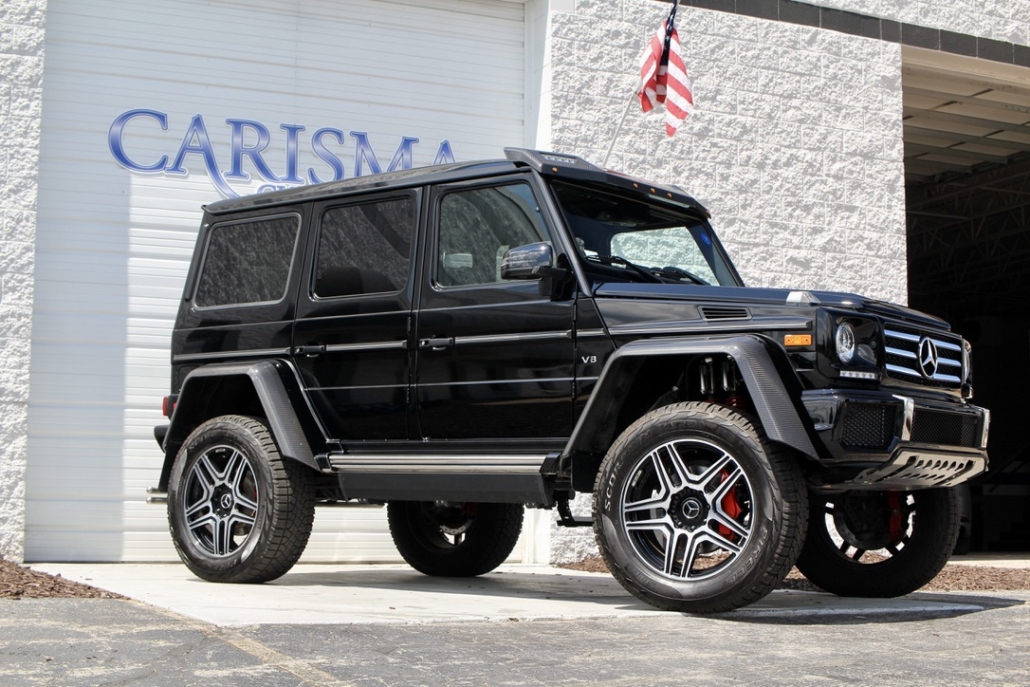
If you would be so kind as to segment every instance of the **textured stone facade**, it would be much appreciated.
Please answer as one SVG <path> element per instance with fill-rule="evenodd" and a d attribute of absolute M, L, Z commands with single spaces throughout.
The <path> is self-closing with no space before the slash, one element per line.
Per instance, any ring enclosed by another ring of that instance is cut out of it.
<path fill-rule="evenodd" d="M 821 0 L 810 4 L 834 8 L 914 25 L 944 30 L 978 37 L 1030 46 L 1030 0 Z"/>
<path fill-rule="evenodd" d="M 0 6 L 0 219 L 2 230 L 0 237 L 0 555 L 9 560 L 21 561 L 24 549 L 26 447 L 33 289 L 34 250 L 43 71 L 45 0 L 5 0 Z"/>
<path fill-rule="evenodd" d="M 809 27 L 683 6 L 678 19 L 685 59 L 693 79 L 696 110 L 672 139 L 666 136 L 661 114 L 644 115 L 632 99 L 641 48 L 668 11 L 669 5 L 648 0 L 579 1 L 574 12 L 553 16 L 551 140 L 555 149 L 602 162 L 626 108 L 630 109 L 607 166 L 684 187 L 711 210 L 714 224 L 748 285 L 854 291 L 904 304 L 907 298 L 904 174 L 902 128 L 901 47 L 897 44 Z M 551 558 L 557 561 L 581 558 L 589 546 L 589 532 L 555 530 Z M 575 509 L 582 513 L 588 506 L 583 497 Z"/>

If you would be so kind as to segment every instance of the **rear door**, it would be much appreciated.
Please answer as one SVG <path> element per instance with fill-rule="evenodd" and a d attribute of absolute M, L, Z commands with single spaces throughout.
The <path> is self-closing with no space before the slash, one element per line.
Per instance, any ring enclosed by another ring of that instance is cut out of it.
<path fill-rule="evenodd" d="M 429 232 L 420 284 L 420 300 L 417 318 L 417 374 L 416 395 L 420 433 L 425 442 L 448 441 L 447 451 L 459 443 L 485 443 L 494 451 L 560 447 L 571 430 L 574 363 L 573 300 L 554 301 L 541 291 L 539 280 L 501 280 L 500 261 L 507 249 L 536 242 L 553 242 L 552 230 L 541 209 L 540 192 L 529 175 L 515 175 L 490 181 L 439 186 L 433 189 L 429 214 Z"/>
<path fill-rule="evenodd" d="M 409 438 L 408 406 L 411 338 L 412 254 L 420 194 L 416 189 L 317 204 L 313 211 L 314 235 L 307 259 L 309 282 L 299 302 L 292 351 L 310 398 L 331 437 L 338 440 L 405 440 Z"/>

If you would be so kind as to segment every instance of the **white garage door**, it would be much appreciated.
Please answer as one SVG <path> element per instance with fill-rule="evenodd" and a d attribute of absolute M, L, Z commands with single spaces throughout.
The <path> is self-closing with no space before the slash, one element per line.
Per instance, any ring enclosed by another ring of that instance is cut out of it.
<path fill-rule="evenodd" d="M 523 145 L 524 4 L 499 0 L 169 0 L 143 3 L 126 0 L 52 0 L 48 3 L 28 449 L 26 560 L 128 561 L 174 559 L 162 507 L 145 505 L 145 488 L 157 484 L 161 457 L 152 435 L 162 396 L 168 393 L 170 333 L 203 204 L 237 194 L 435 162 L 500 157 L 503 145 Z M 320 509 L 306 560 L 393 560 L 397 557 L 385 529 L 382 509 Z"/>

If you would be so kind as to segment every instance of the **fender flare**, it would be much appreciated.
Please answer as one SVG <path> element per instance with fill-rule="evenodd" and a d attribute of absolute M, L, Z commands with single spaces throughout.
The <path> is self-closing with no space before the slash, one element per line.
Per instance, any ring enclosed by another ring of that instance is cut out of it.
<path fill-rule="evenodd" d="M 166 491 L 174 459 L 191 431 L 202 422 L 223 413 L 204 413 L 194 410 L 204 407 L 204 396 L 212 381 L 231 378 L 245 381 L 251 385 L 262 407 L 271 432 L 281 454 L 315 469 L 319 469 L 310 443 L 283 381 L 282 361 L 265 360 L 251 363 L 216 364 L 198 368 L 190 372 L 183 382 L 174 411 L 163 441 L 165 456 L 159 488 Z M 286 373 L 292 373 L 291 367 Z"/>
<path fill-rule="evenodd" d="M 563 452 L 562 457 L 586 454 L 603 456 L 608 448 L 607 434 L 602 428 L 614 426 L 624 397 L 634 380 L 638 363 L 647 357 L 666 356 L 725 354 L 732 358 L 739 369 L 767 436 L 772 440 L 786 445 L 814 459 L 819 457 L 818 446 L 801 418 L 800 384 L 788 360 L 782 354 L 774 356 L 764 338 L 753 334 L 728 337 L 641 339 L 623 345 L 609 358 Z"/>

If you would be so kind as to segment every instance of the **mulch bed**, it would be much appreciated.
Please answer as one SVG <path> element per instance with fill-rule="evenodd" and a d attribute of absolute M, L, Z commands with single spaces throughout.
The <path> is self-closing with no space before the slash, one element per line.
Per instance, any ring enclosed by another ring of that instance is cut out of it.
<path fill-rule="evenodd" d="M 54 576 L 33 570 L 0 558 L 0 598 L 16 599 L 31 598 L 75 598 L 120 599 L 127 598 L 120 595 L 64 579 L 60 575 Z"/>

